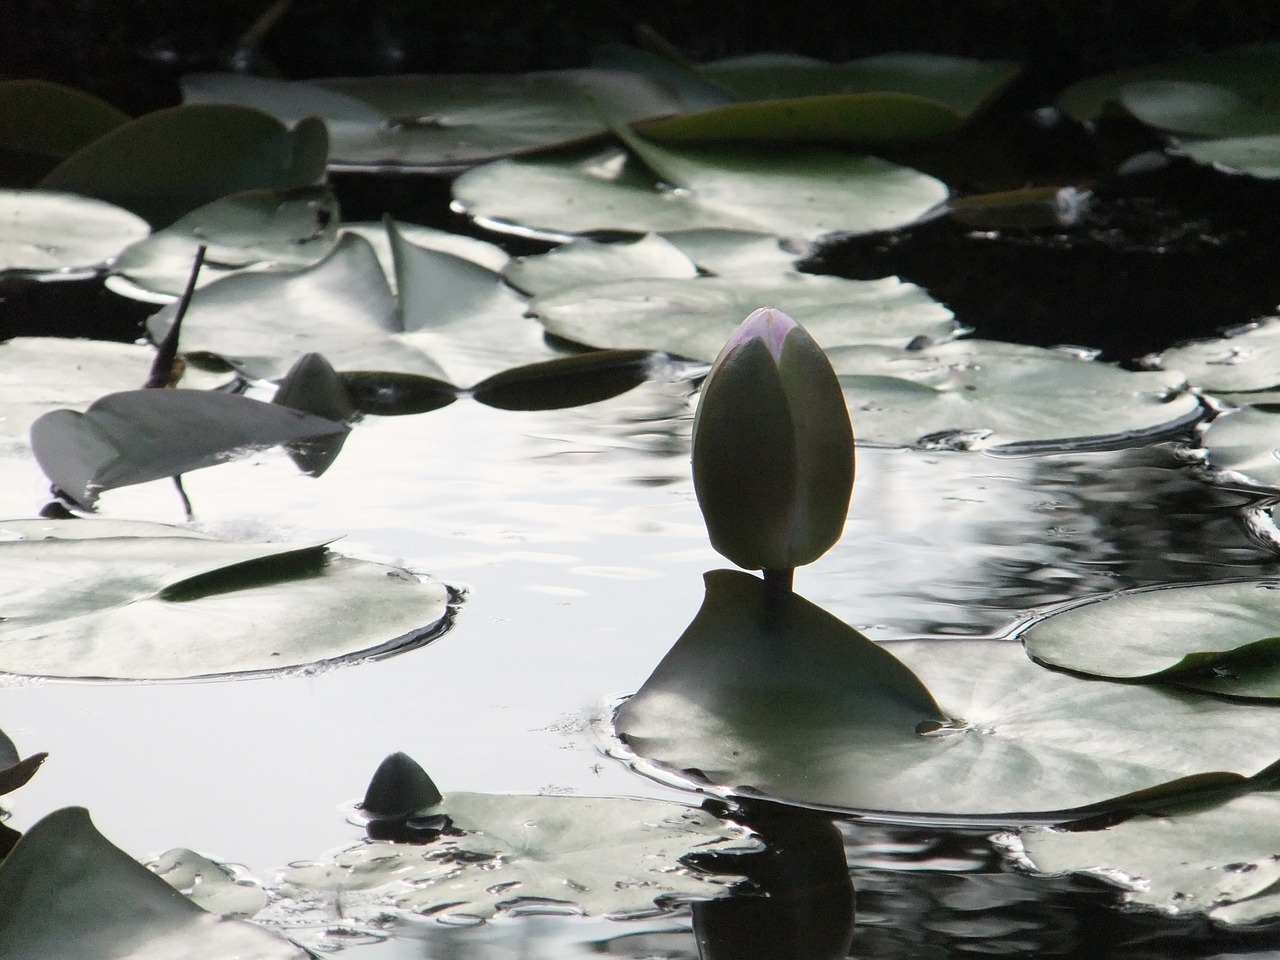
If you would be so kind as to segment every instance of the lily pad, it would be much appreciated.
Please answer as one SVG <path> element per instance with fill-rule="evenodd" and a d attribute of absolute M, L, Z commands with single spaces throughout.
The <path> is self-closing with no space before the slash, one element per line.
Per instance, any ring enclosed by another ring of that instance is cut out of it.
<path fill-rule="evenodd" d="M 82 506 L 91 508 L 102 491 L 172 476 L 220 463 L 237 453 L 346 434 L 346 424 L 239 395 L 211 391 L 146 389 L 110 394 L 94 402 L 84 413 L 58 409 L 41 416 L 31 426 L 31 445 L 38 463 L 56 487 Z"/>
<path fill-rule="evenodd" d="M 662 350 L 674 355 L 710 362 L 745 316 L 762 305 L 772 306 L 797 318 L 824 349 L 869 343 L 905 346 L 918 337 L 947 340 L 959 331 L 950 311 L 929 297 L 920 287 L 891 278 L 865 282 L 804 274 L 781 274 L 756 277 L 702 277 L 695 279 L 631 280 L 581 286 L 533 299 L 528 306 L 549 332 L 569 340 L 598 348 Z"/>
<path fill-rule="evenodd" d="M 660 900 L 711 899 L 725 894 L 728 877 L 710 876 L 679 864 L 686 854 L 727 853 L 758 849 L 745 830 L 694 808 L 658 801 L 605 798 L 446 793 L 440 804 L 417 812 L 419 817 L 447 814 L 454 831 L 424 846 L 369 841 L 339 853 L 332 861 L 294 865 L 283 874 L 280 893 L 292 900 L 328 900 L 341 890 L 345 916 L 357 919 L 392 912 L 447 918 L 491 918 L 498 914 L 567 913 L 617 917 L 654 913 Z"/>
<path fill-rule="evenodd" d="M 693 622 L 641 689 L 616 712 L 615 729 L 637 755 L 670 771 L 735 792 L 831 809 L 998 820 L 1064 819 L 1081 810 L 1127 803 L 1135 792 L 1176 793 L 1193 785 L 1237 783 L 1267 768 L 1280 752 L 1268 737 L 1257 735 L 1276 721 L 1274 706 L 1224 704 L 1184 691 L 1080 679 L 1039 668 L 1016 644 L 1001 640 L 902 641 L 880 646 L 793 593 L 777 591 L 744 572 L 714 571 L 707 575 L 707 599 Z"/>
<path fill-rule="evenodd" d="M 1047 665 L 1104 678 L 1168 682 L 1210 692 L 1280 700 L 1280 580 L 1254 580 L 1126 591 L 1086 601 L 1052 613 L 1027 627 L 1019 633 L 1029 655 Z"/>
<path fill-rule="evenodd" d="M 910 349 L 875 346 L 828 348 L 828 354 L 841 378 L 859 441 L 880 444 L 991 450 L 1006 453 L 1119 445 L 1177 429 L 1196 421 L 1204 412 L 1179 372 L 1132 372 L 1062 351 L 982 340 L 959 340 Z"/>
<path fill-rule="evenodd" d="M 1277 429 L 1280 425 L 1280 410 L 1274 407 L 1246 407 L 1216 418 L 1202 430 L 1201 440 L 1213 481 L 1226 485 L 1280 492 L 1280 445 L 1277 441 Z"/>
<path fill-rule="evenodd" d="M 339 370 L 375 369 L 444 378 L 442 369 L 421 351 L 392 335 L 402 330 L 392 292 L 368 242 L 353 234 L 342 235 L 331 254 L 313 266 L 285 274 L 243 274 L 226 278 L 196 293 L 183 323 L 181 349 L 186 354 L 214 354 L 251 379 L 279 379 L 303 353 L 320 352 Z M 157 342 L 164 340 L 177 308 L 165 308 L 148 320 L 148 330 Z"/>
<path fill-rule="evenodd" d="M 158 524 L 118 524 L 112 521 L 6 521 L 0 528 L 11 539 L 0 541 L 0 566 L 3 570 L 5 620 L 0 626 L 0 671 L 30 676 L 165 679 L 275 671 L 383 655 L 416 646 L 438 633 L 447 608 L 447 592 L 443 584 L 423 581 L 402 569 L 333 555 L 321 544 L 241 543 L 216 540 Z"/>
<path fill-rule="evenodd" d="M 1177 137 L 1187 136 L 1213 138 L 1280 133 L 1280 111 L 1265 108 L 1257 101 L 1215 84 L 1167 80 L 1132 83 L 1121 88 L 1118 95 L 1119 103 L 1130 113 L 1144 123 Z"/>
<path fill-rule="evenodd" d="M 946 186 L 930 176 L 877 159 L 819 150 L 790 150 L 782 154 L 740 148 L 673 150 L 646 143 L 644 161 L 618 148 L 594 155 L 500 161 L 466 172 L 452 184 L 456 208 L 489 225 L 559 238 L 593 231 L 660 232 L 701 228 L 735 229 L 810 240 L 835 231 L 863 232 L 898 227 L 915 219 L 947 197 Z"/>
<path fill-rule="evenodd" d="M 761 53 L 721 60 L 699 66 L 699 73 L 745 100 L 770 100 L 839 94 L 892 92 L 941 103 L 962 118 L 972 114 L 1012 80 L 1021 69 L 1016 64 L 1003 61 L 987 61 L 928 53 L 892 52 L 837 64 L 788 53 Z"/>
<path fill-rule="evenodd" d="M 317 119 L 302 120 L 291 131 L 274 118 L 254 109 L 222 104 L 196 104 L 163 109 L 121 125 L 68 157 L 40 181 L 43 189 L 81 194 L 114 203 L 142 216 L 155 227 L 166 227 L 184 214 L 229 194 L 256 188 L 286 189 L 316 184 L 324 177 L 327 142 L 324 125 Z"/>
<path fill-rule="evenodd" d="M 1035 829 L 1022 830 L 1015 844 L 1021 866 L 1042 874 L 1078 873 L 1095 876 L 1124 889 L 1123 902 L 1175 916 L 1205 915 L 1221 925 L 1244 925 L 1276 920 L 1280 909 L 1280 794 L 1270 791 L 1237 796 L 1225 802 L 1191 809 L 1172 809 L 1165 815 L 1140 815 L 1104 830 L 1067 832 Z"/>
<path fill-rule="evenodd" d="M 1266 134 L 1254 136 L 1226 138 L 1200 142 L 1179 144 L 1178 150 L 1199 163 L 1264 179 L 1280 179 L 1280 135 Z"/>
<path fill-rule="evenodd" d="M 329 252 L 335 243 L 339 216 L 336 198 L 325 188 L 306 187 L 288 191 L 251 190 L 224 197 L 181 217 L 176 223 L 126 248 L 114 262 L 114 271 L 147 293 L 176 297 L 185 289 L 199 245 L 209 248 L 196 283 L 199 288 L 233 272 L 250 268 L 257 270 L 290 270 L 315 263 Z M 129 296 L 132 288 L 120 285 L 115 291 Z"/>
<path fill-rule="evenodd" d="M 0 150 L 31 156 L 47 162 L 60 160 L 128 121 L 129 116 L 96 96 L 59 84 L 35 79 L 0 80 Z"/>
<path fill-rule="evenodd" d="M 257 925 L 221 918 L 202 910 L 102 836 L 93 826 L 86 809 L 71 807 L 54 812 L 31 827 L 0 866 L 0 955 L 16 960 L 106 960 L 205 960 L 212 957 L 235 957 L 239 960 L 307 960 L 307 952 Z"/>
<path fill-rule="evenodd" d="M 604 350 L 508 369 L 486 379 L 472 388 L 473 398 L 489 406 L 511 410 L 546 410 L 580 406 L 601 401 L 621 394 L 647 381 L 655 356 L 644 350 Z"/>
<path fill-rule="evenodd" d="M 39 190 L 2 190 L 0 194 L 0 273 L 11 270 L 53 275 L 60 272 L 77 274 L 102 268 L 127 247 L 147 236 L 150 230 L 145 220 L 116 205 L 68 193 Z"/>
<path fill-rule="evenodd" d="M 387 224 L 393 223 L 399 236 L 416 246 L 446 252 L 460 258 L 470 260 L 496 273 L 501 273 L 510 261 L 509 255 L 497 245 L 474 238 L 429 227 L 395 220 L 389 217 L 379 222 L 346 222 L 341 224 L 341 233 L 357 233 L 372 245 L 394 293 L 397 289 L 393 254 Z"/>
<path fill-rule="evenodd" d="M 291 124 L 307 116 L 318 116 L 328 124 L 331 138 L 330 166 L 340 169 L 416 169 L 453 168 L 599 137 L 606 132 L 603 115 L 627 121 L 681 110 L 681 103 L 668 85 L 625 70 L 581 69 L 506 75 L 418 75 L 325 79 L 302 84 L 234 74 L 196 74 L 183 79 L 184 97 L 190 102 L 234 103 L 259 108 Z"/>
<path fill-rule="evenodd" d="M 617 243 L 601 243 L 585 238 L 576 239 L 545 254 L 520 258 L 512 262 L 503 273 L 504 279 L 529 295 L 543 295 L 568 287 L 639 278 L 691 279 L 698 276 L 698 267 L 679 247 L 657 234 L 646 234 L 637 240 Z"/>
<path fill-rule="evenodd" d="M 1181 371 L 1192 385 L 1211 393 L 1260 391 L 1280 386 L 1280 318 L 1273 317 L 1231 329 L 1218 338 L 1201 340 L 1169 349 L 1149 360 L 1158 363 L 1163 369 Z"/>
<path fill-rule="evenodd" d="M 1076 119 L 1084 121 L 1096 119 L 1107 103 L 1116 101 L 1122 89 L 1132 84 L 1150 81 L 1181 81 L 1216 85 L 1265 106 L 1280 106 L 1280 43 L 1266 42 L 1219 50 L 1173 61 L 1151 64 L 1085 79 L 1068 88 L 1059 98 L 1059 106 Z"/>
<path fill-rule="evenodd" d="M 0 730 L 0 795 L 9 793 L 19 788 L 31 779 L 47 757 L 45 753 L 34 754 L 24 759 L 20 757 L 15 746 L 9 737 Z M 0 851 L 0 861 L 5 854 Z"/>
<path fill-rule="evenodd" d="M 0 342 L 0 361 L 5 371 L 0 410 L 0 437 L 25 441 L 35 419 L 50 411 L 70 406 L 85 406 L 102 395 L 139 386 L 146 381 L 155 353 L 152 348 L 135 344 L 60 338 L 22 337 Z"/>

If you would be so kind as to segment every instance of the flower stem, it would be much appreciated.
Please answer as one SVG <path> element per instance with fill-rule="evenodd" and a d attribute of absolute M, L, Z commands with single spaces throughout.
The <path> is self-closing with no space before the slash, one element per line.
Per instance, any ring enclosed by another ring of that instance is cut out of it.
<path fill-rule="evenodd" d="M 763 576 L 765 583 L 778 589 L 789 591 L 793 589 L 794 568 L 784 568 L 782 569 L 767 569 L 763 570 Z"/>

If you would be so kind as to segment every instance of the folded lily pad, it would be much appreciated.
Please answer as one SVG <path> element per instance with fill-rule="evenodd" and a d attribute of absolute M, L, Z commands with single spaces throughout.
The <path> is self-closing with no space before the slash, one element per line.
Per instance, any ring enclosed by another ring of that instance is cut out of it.
<path fill-rule="evenodd" d="M 797 318 L 825 349 L 869 343 L 905 346 L 916 338 L 949 339 L 959 330 L 950 312 L 917 287 L 894 278 L 866 281 L 794 273 L 746 276 L 627 280 L 579 286 L 533 299 L 528 306 L 551 334 L 598 348 L 661 350 L 674 355 L 711 362 L 742 319 L 761 305 L 773 306 Z"/>
<path fill-rule="evenodd" d="M 708 875 L 679 863 L 688 854 L 730 853 L 758 849 L 745 830 L 698 809 L 659 801 L 604 798 L 445 793 L 441 804 L 417 812 L 422 818 L 444 813 L 452 823 L 451 832 L 426 845 L 367 842 L 339 853 L 331 862 L 300 863 L 283 872 L 279 892 L 289 900 L 326 902 L 341 890 L 346 918 L 357 920 L 391 912 L 449 918 L 491 918 L 498 914 L 567 913 L 614 917 L 654 913 L 662 900 L 708 899 L 725 895 L 731 877 Z"/>
<path fill-rule="evenodd" d="M 6 617 L 0 628 L 0 671 L 32 676 L 165 679 L 272 671 L 388 654 L 421 644 L 439 632 L 447 603 L 446 588 L 393 567 L 332 555 L 323 544 L 239 543 L 212 539 L 162 525 L 105 521 L 6 521 L 0 529 L 11 538 L 0 542 Z M 56 580 L 46 576 L 51 568 L 60 571 Z"/>
<path fill-rule="evenodd" d="M 0 730 L 0 795 L 9 793 L 19 788 L 31 779 L 47 757 L 45 753 L 34 754 L 24 759 L 19 756 L 17 749 L 9 737 Z M 5 854 L 0 850 L 0 861 Z"/>
<path fill-rule="evenodd" d="M 239 960 L 307 960 L 305 950 L 255 924 L 225 919 L 202 910 L 98 833 L 84 808 L 71 807 L 56 811 L 34 825 L 0 864 L 0 955 L 17 960 L 149 960 L 163 956 L 167 960 L 206 960 L 217 957 L 235 957 Z"/>
<path fill-rule="evenodd" d="M 1019 633 L 1029 655 L 1042 663 L 1084 674 L 1109 678 L 1174 683 L 1201 691 L 1280 700 L 1280 581 L 1254 580 L 1125 591 L 1073 605 L 1034 622 Z"/>
<path fill-rule="evenodd" d="M 644 160 L 617 148 L 584 158 L 579 155 L 501 161 L 466 172 L 452 184 L 456 207 L 497 229 L 514 229 L 557 238 L 596 231 L 655 232 L 711 228 L 753 231 L 809 240 L 834 231 L 862 232 L 896 227 L 915 219 L 947 197 L 946 186 L 930 176 L 877 159 L 819 150 L 790 150 L 783 154 L 739 147 L 674 150 L 629 137 L 632 144 L 645 144 Z"/>
<path fill-rule="evenodd" d="M 144 220 L 120 206 L 68 193 L 43 190 L 0 190 L 0 273 L 11 270 L 51 275 L 99 270 L 126 248 L 148 235 L 150 228 Z"/>
<path fill-rule="evenodd" d="M 1206 457 L 1206 464 L 1214 481 L 1226 485 L 1280 492 L 1280 445 L 1276 431 L 1280 424 L 1280 409 L 1270 407 L 1246 407 L 1218 417 L 1204 428 L 1201 434 L 1201 441 Z"/>
<path fill-rule="evenodd" d="M 826 808 L 981 819 L 1066 819 L 1082 811 L 1132 803 L 1134 794 L 1153 796 L 1234 783 L 1261 772 L 1280 755 L 1271 738 L 1258 734 L 1275 724 L 1277 708 L 1267 705 L 1227 705 L 1184 691 L 1080 679 L 1044 669 L 1029 660 L 1017 644 L 1001 640 L 900 641 L 880 646 L 793 593 L 774 590 L 750 575 L 731 570 L 708 573 L 706 600 L 694 621 L 641 688 L 617 710 L 614 728 L 635 753 L 669 771 L 737 793 Z"/>
<path fill-rule="evenodd" d="M 318 116 L 330 127 L 330 166 L 341 169 L 411 169 L 454 168 L 598 137 L 606 133 L 602 115 L 627 120 L 665 114 L 681 109 L 681 102 L 666 84 L 628 71 L 583 69 L 504 75 L 418 75 L 325 79 L 302 84 L 234 74 L 195 74 L 183 79 L 184 98 L 189 102 L 233 103 L 259 108 L 291 124 L 307 116 Z"/>
<path fill-rule="evenodd" d="M 1260 391 L 1280 385 L 1280 318 L 1272 317 L 1229 330 L 1219 338 L 1199 340 L 1169 349 L 1153 358 L 1163 369 L 1183 372 L 1190 384 L 1211 393 Z"/>
<path fill-rule="evenodd" d="M 507 369 L 486 379 L 472 388 L 471 394 L 478 401 L 492 407 L 511 410 L 545 410 L 581 406 L 611 398 L 638 386 L 647 380 L 653 361 L 653 353 L 641 350 L 603 350 Z"/>
<path fill-rule="evenodd" d="M 1202 407 L 1177 371 L 1132 372 L 1062 351 L 990 341 L 958 340 L 909 349 L 876 346 L 828 347 L 828 354 L 841 378 L 860 442 L 991 450 L 1007 453 L 1116 445 L 1184 427 L 1202 416 Z"/>
<path fill-rule="evenodd" d="M 292 190 L 251 190 L 224 197 L 187 214 L 170 226 L 124 249 L 113 265 L 115 272 L 156 300 L 155 294 L 177 297 L 186 286 L 199 245 L 208 249 L 196 282 L 199 288 L 240 269 L 287 270 L 313 264 L 333 249 L 339 220 L 336 198 L 326 188 L 306 187 Z M 113 286 L 114 290 L 128 296 L 133 292 L 132 286 Z"/>
<path fill-rule="evenodd" d="M 1014 845 L 1021 866 L 1043 874 L 1077 873 L 1095 876 L 1123 889 L 1122 902 L 1173 916 L 1206 915 L 1217 923 L 1230 926 L 1273 922 L 1280 914 L 1280 796 L 1272 790 L 1239 796 L 1221 803 L 1169 810 L 1167 815 L 1140 815 L 1102 831 L 1023 830 Z"/>
<path fill-rule="evenodd" d="M 74 153 L 47 174 L 39 184 L 43 189 L 81 194 L 114 203 L 140 215 L 157 228 L 167 226 L 186 213 L 229 194 L 252 189 L 285 189 L 316 184 L 324 177 L 327 141 L 324 125 L 314 118 L 302 120 L 291 130 L 261 111 L 227 104 L 196 104 L 163 109 L 118 126 Z"/>
<path fill-rule="evenodd" d="M 103 491 L 173 476 L 219 463 L 239 453 L 345 434 L 349 428 L 345 424 L 245 396 L 211 391 L 146 389 L 110 394 L 94 402 L 84 413 L 70 410 L 54 410 L 39 417 L 31 426 L 31 447 L 39 464 L 53 484 L 83 507 L 91 508 Z"/>

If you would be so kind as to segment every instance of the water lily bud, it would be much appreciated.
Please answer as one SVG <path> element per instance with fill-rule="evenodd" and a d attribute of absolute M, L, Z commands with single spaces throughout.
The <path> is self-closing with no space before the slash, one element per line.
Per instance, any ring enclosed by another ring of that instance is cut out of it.
<path fill-rule="evenodd" d="M 695 489 L 714 548 L 743 568 L 785 572 L 816 559 L 840 538 L 846 518 L 854 474 L 854 439 L 840 383 L 825 354 L 803 327 L 780 310 L 762 307 L 747 317 L 724 346 L 703 386 L 693 429 L 693 476 Z"/>

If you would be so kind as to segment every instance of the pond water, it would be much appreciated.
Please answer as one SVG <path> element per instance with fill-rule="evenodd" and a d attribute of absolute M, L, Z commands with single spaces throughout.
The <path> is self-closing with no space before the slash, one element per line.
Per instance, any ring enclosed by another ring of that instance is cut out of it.
<path fill-rule="evenodd" d="M 502 412 L 465 399 L 426 415 L 367 419 L 356 426 L 333 467 L 318 480 L 300 475 L 282 452 L 269 453 L 190 474 L 185 480 L 199 530 L 217 535 L 310 541 L 335 537 L 338 552 L 398 563 L 454 586 L 461 599 L 451 631 L 425 647 L 383 660 L 255 679 L 141 684 L 7 680 L 0 698 L 0 727 L 26 752 L 48 750 L 50 758 L 33 782 L 6 799 L 20 830 L 59 806 L 86 805 L 105 836 L 140 859 L 180 845 L 241 865 L 258 878 L 357 841 L 363 831 L 348 820 L 379 760 L 397 750 L 417 758 L 443 790 L 648 797 L 694 802 L 699 798 L 640 775 L 610 755 L 603 725 L 610 703 L 639 686 L 698 610 L 704 571 L 726 565 L 710 547 L 694 500 L 688 462 L 696 368 L 672 364 L 623 396 L 580 408 L 545 412 Z M 1124 587 L 1276 574 L 1275 555 L 1252 540 L 1241 515 L 1249 497 L 1201 483 L 1189 472 L 1173 438 L 1128 450 L 1002 458 L 979 453 L 860 448 L 854 499 L 844 538 L 824 559 L 797 572 L 796 590 L 877 639 L 933 635 L 997 635 L 1047 605 Z M 853 956 L 922 958 L 995 953 L 1014 956 L 1167 956 L 1172 948 L 1204 956 L 1276 950 L 1266 934 L 1218 935 L 1192 922 L 1116 913 L 1111 892 L 1075 882 L 1035 879 L 1010 872 L 983 836 L 849 822 L 841 827 L 859 901 Z M 460 929 L 424 922 L 371 936 L 306 940 L 377 960 L 417 957 L 698 957 L 688 915 L 644 921 L 525 918 Z M 168 481 L 109 491 L 99 503 L 105 517 L 182 523 L 182 508 Z M 29 455 L 0 458 L 0 516 L 33 517 L 47 486 Z"/>

